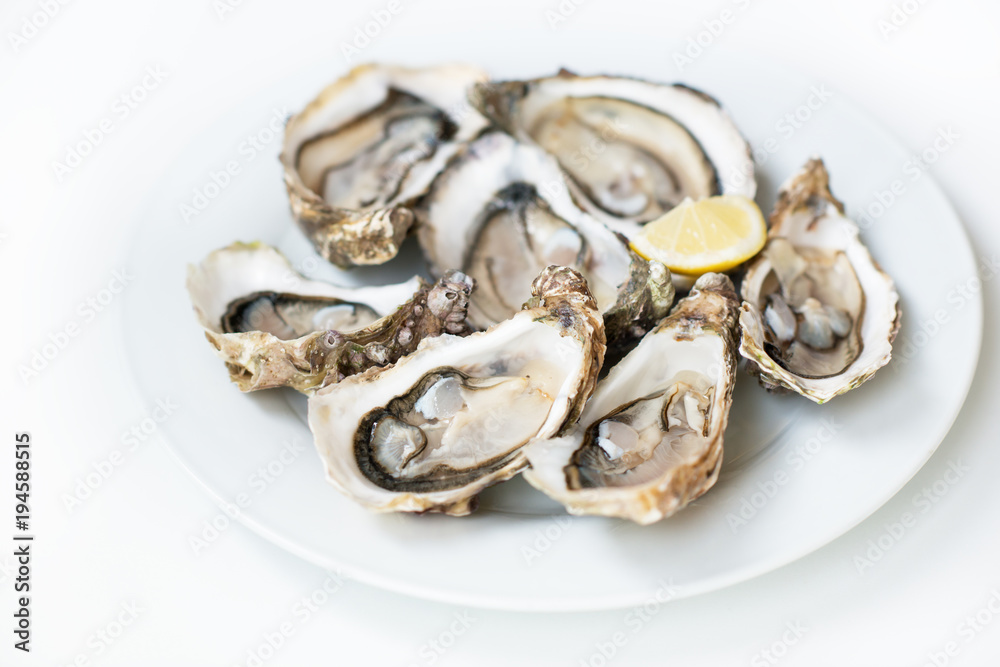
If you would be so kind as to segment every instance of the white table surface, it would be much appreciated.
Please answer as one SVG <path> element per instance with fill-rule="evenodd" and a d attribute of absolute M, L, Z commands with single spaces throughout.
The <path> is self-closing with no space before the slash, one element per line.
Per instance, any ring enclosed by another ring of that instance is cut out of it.
<path fill-rule="evenodd" d="M 997 281 L 985 281 L 986 319 L 980 367 L 964 409 L 938 452 L 902 492 L 860 526 L 819 551 L 776 572 L 721 591 L 664 605 L 635 631 L 627 610 L 571 614 L 523 614 L 467 609 L 412 599 L 346 580 L 315 612 L 296 605 L 320 588 L 328 575 L 234 524 L 197 556 L 188 542 L 219 511 L 177 464 L 156 433 L 125 456 L 87 500 L 69 512 L 62 498 L 122 444 L 122 434 L 143 421 L 153 402 L 135 390 L 123 352 L 120 304 L 113 300 L 91 320 L 83 318 L 78 304 L 99 294 L 121 266 L 148 280 L 126 257 L 135 209 L 180 147 L 213 118 L 212 109 L 229 109 L 251 90 L 310 63 L 329 61 L 332 74 L 346 67 L 340 44 L 387 2 L 91 0 L 64 4 L 23 44 L 14 38 L 47 3 L 7 0 L 0 11 L 0 267 L 10 308 L 3 319 L 2 438 L 11 444 L 16 430 L 33 436 L 33 650 L 29 656 L 13 649 L 10 614 L 14 606 L 8 548 L 0 552 L 1 665 L 246 665 L 249 652 L 287 623 L 293 631 L 264 665 L 647 665 L 987 665 L 1000 661 L 1000 500 L 996 480 L 1000 458 Z M 402 9 L 362 57 L 374 57 L 396 31 L 461 31 L 467 24 L 487 25 L 513 49 L 552 44 L 573 31 L 630 30 L 646 39 L 688 39 L 729 9 L 734 19 L 709 47 L 760 52 L 816 77 L 863 108 L 916 153 L 931 144 L 939 127 L 952 126 L 960 138 L 930 169 L 961 215 L 980 258 L 995 258 L 1000 249 L 997 159 L 1000 155 L 1000 6 L 995 1 L 839 0 L 824 3 L 783 0 L 724 0 L 706 3 L 564 0 L 569 17 L 552 28 L 546 13 L 561 4 L 520 0 L 492 4 L 441 0 L 401 0 Z M 51 164 L 104 117 L 114 118 L 112 133 L 60 182 Z M 82 329 L 38 376 L 22 382 L 17 367 L 72 320 Z M 140 82 L 147 66 L 160 66 L 167 76 L 128 117 L 111 109 L 117 97 Z M 907 511 L 918 515 L 876 562 L 859 574 L 857 562 Z M 914 498 L 959 462 L 970 469 L 927 509 Z M 628 641 L 604 661 L 598 647 L 624 629 Z M 110 644 L 99 638 L 120 617 L 130 623 Z M 664 47 L 664 80 L 684 79 Z M 0 460 L 0 480 L 12 479 L 12 458 L 6 445 Z M 134 621 L 123 605 L 137 605 Z"/>

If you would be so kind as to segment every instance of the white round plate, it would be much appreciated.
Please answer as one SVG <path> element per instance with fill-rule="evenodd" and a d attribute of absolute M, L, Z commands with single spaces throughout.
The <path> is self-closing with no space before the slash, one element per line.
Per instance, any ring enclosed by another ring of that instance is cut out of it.
<path fill-rule="evenodd" d="M 161 428 L 181 464 L 250 528 L 303 558 L 368 583 L 407 594 L 468 605 L 517 610 L 573 610 L 621 607 L 718 589 L 780 567 L 832 541 L 871 514 L 899 490 L 925 462 L 948 432 L 969 388 L 980 348 L 982 303 L 956 290 L 976 276 L 975 261 L 960 221 L 928 173 L 890 135 L 836 92 L 762 59 L 712 48 L 679 77 L 666 45 L 619 33 L 591 37 L 553 33 L 544 50 L 510 49 L 508 41 L 485 35 L 384 37 L 364 57 L 417 64 L 462 60 L 482 64 L 497 78 L 545 75 L 562 67 L 582 73 L 620 73 L 667 81 L 681 79 L 719 98 L 758 152 L 760 207 L 769 212 L 778 184 L 814 154 L 826 159 L 835 193 L 854 216 L 869 211 L 862 238 L 899 286 L 904 316 L 892 363 L 861 388 L 820 407 L 794 396 L 770 396 L 741 372 L 734 399 L 720 480 L 709 493 L 673 518 L 648 527 L 597 517 L 572 518 L 518 478 L 484 493 L 480 511 L 469 517 L 373 515 L 328 486 L 301 415 L 302 399 L 281 391 L 247 395 L 237 392 L 194 319 L 184 287 L 186 265 L 235 240 L 260 240 L 281 246 L 305 273 L 349 283 L 394 282 L 420 270 L 419 254 L 412 245 L 391 265 L 343 273 L 317 261 L 290 218 L 277 159 L 282 139 L 270 129 L 344 70 L 342 61 L 289 74 L 287 80 L 252 92 L 238 108 L 223 109 L 165 172 L 139 218 L 131 260 L 160 280 L 138 283 L 124 295 L 127 350 L 138 385 L 148 401 L 169 398 L 180 406 Z M 878 201 L 898 181 L 890 206 Z M 182 204 L 198 211 L 185 222 Z"/>

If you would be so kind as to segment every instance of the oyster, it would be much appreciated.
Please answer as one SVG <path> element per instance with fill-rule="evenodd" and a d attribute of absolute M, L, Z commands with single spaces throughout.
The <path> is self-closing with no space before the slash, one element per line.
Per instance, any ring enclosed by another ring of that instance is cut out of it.
<path fill-rule="evenodd" d="M 554 264 L 572 267 L 583 274 L 605 320 L 609 348 L 620 347 L 640 337 L 666 315 L 675 297 L 669 271 L 660 263 L 646 261 L 630 250 L 625 241 L 574 204 L 555 159 L 534 145 L 522 143 L 501 132 L 489 131 L 467 145 L 438 176 L 417 208 L 420 220 L 417 235 L 434 276 L 449 268 L 459 268 L 477 281 L 468 319 L 481 329 L 512 316 L 528 297 L 532 279 L 546 266 Z"/>
<path fill-rule="evenodd" d="M 415 352 L 389 368 L 372 370 L 319 390 L 309 401 L 309 422 L 330 482 L 349 497 L 372 510 L 413 512 L 436 511 L 456 515 L 468 514 L 474 507 L 476 496 L 483 488 L 516 475 L 526 464 L 522 446 L 533 438 L 553 436 L 576 419 L 593 389 L 604 355 L 603 324 L 582 276 L 570 268 L 547 267 L 532 284 L 532 297 L 521 312 L 489 329 L 463 338 L 446 335 L 424 340 Z"/>
<path fill-rule="evenodd" d="M 718 478 L 736 368 L 736 325 L 739 303 L 729 277 L 709 272 L 698 279 L 690 295 L 681 300 L 671 313 L 599 382 L 577 425 L 559 437 L 533 440 L 524 450 L 531 466 L 523 475 L 532 485 L 564 504 L 570 513 L 621 517 L 646 525 L 673 514 L 709 489 Z"/>
<path fill-rule="evenodd" d="M 210 253 L 198 266 L 188 266 L 187 288 L 198 319 L 207 330 L 219 333 L 263 331 L 282 339 L 292 339 L 308 333 L 333 329 L 342 332 L 357 330 L 392 312 L 414 294 L 423 284 L 422 278 L 415 277 L 405 282 L 386 286 L 344 287 L 309 279 L 297 272 L 277 249 L 258 242 L 248 244 L 238 242 Z"/>
<path fill-rule="evenodd" d="M 425 189 L 459 144 L 477 134 L 487 122 L 466 103 L 468 87 L 487 78 L 480 69 L 462 65 L 448 65 L 421 69 L 363 64 L 332 84 L 287 123 L 281 157 L 287 191 L 294 216 L 305 233 L 323 256 L 339 266 L 380 264 L 394 257 L 414 218 L 409 206 Z"/>
<path fill-rule="evenodd" d="M 844 207 L 829 190 L 829 176 L 821 159 L 812 159 L 782 187 L 772 217 L 768 243 L 748 268 L 742 284 L 741 352 L 766 388 L 792 390 L 820 404 L 862 384 L 890 360 L 892 344 L 900 324 L 899 298 L 892 279 L 882 271 L 860 239 L 858 226 L 844 215 Z"/>
<path fill-rule="evenodd" d="M 432 286 L 422 285 L 411 298 L 394 312 L 361 329 L 344 333 L 335 330 L 317 331 L 292 340 L 284 340 L 262 331 L 227 334 L 206 331 L 206 336 L 226 363 L 232 381 L 244 392 L 288 386 L 306 394 L 371 368 L 389 365 L 415 350 L 421 340 L 444 333 L 464 335 L 472 331 L 466 321 L 468 297 L 475 283 L 467 276 L 455 270 L 447 273 Z"/>
<path fill-rule="evenodd" d="M 631 78 L 606 76 L 580 77 L 564 71 L 556 76 L 532 80 L 477 84 L 472 93 L 473 102 L 485 116 L 520 140 L 532 141 L 557 158 L 566 173 L 574 196 L 586 210 L 611 228 L 630 237 L 645 223 L 658 218 L 687 197 L 694 199 L 720 194 L 738 194 L 752 198 L 757 190 L 749 145 L 714 98 L 682 84 L 664 85 Z"/>
<path fill-rule="evenodd" d="M 189 267 L 188 288 L 206 337 L 226 364 L 231 378 L 243 392 L 287 386 L 305 393 L 372 367 L 388 365 L 412 351 L 423 338 L 445 332 L 462 335 L 471 331 L 465 320 L 473 280 L 458 272 L 448 272 L 431 288 L 418 277 L 401 284 L 382 287 L 348 288 L 308 280 L 296 272 L 277 250 L 260 244 L 238 244 L 213 252 L 199 267 Z"/>

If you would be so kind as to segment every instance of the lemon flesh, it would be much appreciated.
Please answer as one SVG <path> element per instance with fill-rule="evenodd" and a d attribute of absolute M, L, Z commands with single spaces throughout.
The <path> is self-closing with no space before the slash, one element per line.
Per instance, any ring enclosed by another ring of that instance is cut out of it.
<path fill-rule="evenodd" d="M 664 215 L 648 223 L 631 241 L 632 248 L 645 259 L 660 261 L 673 271 L 694 276 L 709 272 L 727 271 L 743 263 L 758 253 L 767 240 L 767 226 L 761 211 L 752 199 L 735 195 L 722 195 L 698 200 L 686 199 Z"/>

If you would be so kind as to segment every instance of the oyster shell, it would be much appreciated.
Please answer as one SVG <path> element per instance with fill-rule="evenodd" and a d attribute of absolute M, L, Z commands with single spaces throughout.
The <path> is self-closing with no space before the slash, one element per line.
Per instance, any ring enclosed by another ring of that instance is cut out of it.
<path fill-rule="evenodd" d="M 277 249 L 259 242 L 249 243 L 238 242 L 212 252 L 198 266 L 189 266 L 186 284 L 197 318 L 207 330 L 219 333 L 264 331 L 282 339 L 295 338 L 311 332 L 333 329 L 343 332 L 357 330 L 392 312 L 411 297 L 424 283 L 417 276 L 403 283 L 383 286 L 344 287 L 309 279 L 297 272 Z"/>
<path fill-rule="evenodd" d="M 463 335 L 471 331 L 465 320 L 473 280 L 458 272 L 449 272 L 431 287 L 418 277 L 401 284 L 382 287 L 346 288 L 309 280 L 295 272 L 278 250 L 259 244 L 236 244 L 212 253 L 199 267 L 189 267 L 188 289 L 207 338 L 225 362 L 232 381 L 244 392 L 288 386 L 305 393 L 372 367 L 388 365 L 412 351 L 423 338 L 444 333 Z"/>
<path fill-rule="evenodd" d="M 281 387 L 290 387 L 307 394 L 370 368 L 390 365 L 415 350 L 421 340 L 444 333 L 464 335 L 472 331 L 466 321 L 468 297 L 475 283 L 467 276 L 457 271 L 450 271 L 432 286 L 422 285 L 411 298 L 394 312 L 359 330 L 340 332 L 333 330 L 317 331 L 292 340 L 283 340 L 269 333 L 258 331 L 228 334 L 206 331 L 206 336 L 225 362 L 232 381 L 244 392 Z"/>
<path fill-rule="evenodd" d="M 667 313 L 675 296 L 669 270 L 660 263 L 646 261 L 630 250 L 625 241 L 574 204 L 556 160 L 535 145 L 519 142 L 501 131 L 488 131 L 458 153 L 431 186 L 417 208 L 420 220 L 417 235 L 434 276 L 449 268 L 459 268 L 477 281 L 468 319 L 481 329 L 512 316 L 528 297 L 532 279 L 549 264 L 570 266 L 583 274 L 605 320 L 609 348 L 617 349 L 642 336 Z"/>
<path fill-rule="evenodd" d="M 383 263 L 395 256 L 415 217 L 409 206 L 425 189 L 459 144 L 477 134 L 487 123 L 466 101 L 467 88 L 487 77 L 480 69 L 462 65 L 447 65 L 420 69 L 370 64 L 359 66 L 324 90 L 286 125 L 281 159 L 291 208 L 300 227 L 324 257 L 341 267 Z"/>
<path fill-rule="evenodd" d="M 519 313 L 489 329 L 463 338 L 446 335 L 424 340 L 415 352 L 387 369 L 374 369 L 318 391 L 309 401 L 309 422 L 330 482 L 346 495 L 372 510 L 414 512 L 434 511 L 457 515 L 469 514 L 481 489 L 516 475 L 527 463 L 521 448 L 532 438 L 553 436 L 576 419 L 593 389 L 604 355 L 603 324 L 582 275 L 566 267 L 548 267 L 534 280 L 531 299 Z"/>
<path fill-rule="evenodd" d="M 860 239 L 858 226 L 844 215 L 844 205 L 831 194 L 827 170 L 821 159 L 813 158 L 783 185 L 772 217 L 768 243 L 748 268 L 742 284 L 743 305 L 740 320 L 742 331 L 741 354 L 750 361 L 750 368 L 766 388 L 791 390 L 821 404 L 862 384 L 890 360 L 892 344 L 900 324 L 899 298 L 892 279 L 882 271 Z"/>
<path fill-rule="evenodd" d="M 534 142 L 557 158 L 567 175 L 574 196 L 587 211 L 614 230 L 630 237 L 645 223 L 658 218 L 687 197 L 694 199 L 720 194 L 738 194 L 752 198 L 757 190 L 749 145 L 714 98 L 682 84 L 664 85 L 631 78 L 604 76 L 583 77 L 564 72 L 556 76 L 532 80 L 477 84 L 472 93 L 473 104 L 488 118 L 520 140 Z"/>
<path fill-rule="evenodd" d="M 578 423 L 566 433 L 550 439 L 535 439 L 524 450 L 531 466 L 523 475 L 532 485 L 564 504 L 570 513 L 616 516 L 646 525 L 671 515 L 708 490 L 716 481 L 722 461 L 723 435 L 727 424 L 737 361 L 735 335 L 739 303 L 729 277 L 709 272 L 698 279 L 691 293 L 599 382 Z"/>

